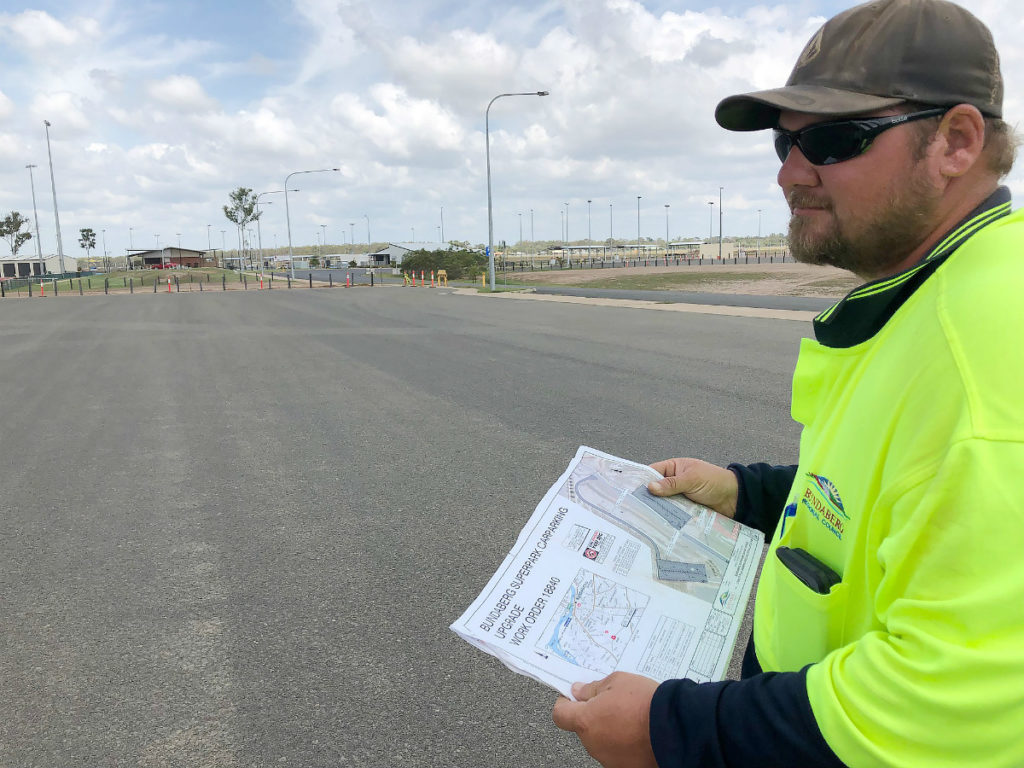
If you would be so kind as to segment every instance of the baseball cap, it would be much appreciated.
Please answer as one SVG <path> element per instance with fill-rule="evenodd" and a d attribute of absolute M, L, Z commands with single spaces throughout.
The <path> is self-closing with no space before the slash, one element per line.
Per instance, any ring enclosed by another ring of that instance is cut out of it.
<path fill-rule="evenodd" d="M 807 43 L 784 87 L 728 97 L 720 102 L 715 111 L 716 121 L 724 128 L 736 131 L 750 131 L 776 127 L 780 109 L 826 116 L 853 115 L 886 108 L 908 101 L 937 106 L 950 106 L 961 103 L 974 105 L 986 116 L 1002 118 L 1003 87 L 998 55 L 989 29 L 970 12 L 947 0 L 874 0 L 842 12 L 825 23 Z"/>

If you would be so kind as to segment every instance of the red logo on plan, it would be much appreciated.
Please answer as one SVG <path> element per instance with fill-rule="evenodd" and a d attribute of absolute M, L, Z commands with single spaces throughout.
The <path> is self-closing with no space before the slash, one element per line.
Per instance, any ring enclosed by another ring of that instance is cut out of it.
<path fill-rule="evenodd" d="M 586 548 L 583 553 L 584 557 L 592 560 L 596 560 L 599 554 L 597 550 L 590 548 Z"/>

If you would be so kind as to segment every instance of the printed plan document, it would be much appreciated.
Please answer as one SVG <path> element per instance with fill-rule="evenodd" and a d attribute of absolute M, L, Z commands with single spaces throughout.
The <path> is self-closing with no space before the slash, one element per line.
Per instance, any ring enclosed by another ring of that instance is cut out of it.
<path fill-rule="evenodd" d="M 570 697 L 571 683 L 598 680 L 619 669 L 659 680 L 686 677 L 701 683 L 724 678 L 762 552 L 763 534 L 681 497 L 655 497 L 646 490 L 647 483 L 662 476 L 650 468 L 582 446 L 564 473 L 545 495 L 499 568 L 472 605 L 450 628 L 462 638 L 499 659 L 516 672 L 530 676 Z"/>

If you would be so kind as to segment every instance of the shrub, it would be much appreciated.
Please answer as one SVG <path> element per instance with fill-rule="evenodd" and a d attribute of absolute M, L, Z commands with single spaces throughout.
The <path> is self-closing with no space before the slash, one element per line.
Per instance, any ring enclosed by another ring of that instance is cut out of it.
<path fill-rule="evenodd" d="M 476 279 L 480 273 L 486 269 L 487 259 L 485 255 L 477 252 L 465 250 L 443 250 L 435 251 L 417 250 L 405 255 L 400 266 L 402 270 L 417 272 L 421 271 L 427 272 L 441 269 L 445 270 L 449 279 Z"/>

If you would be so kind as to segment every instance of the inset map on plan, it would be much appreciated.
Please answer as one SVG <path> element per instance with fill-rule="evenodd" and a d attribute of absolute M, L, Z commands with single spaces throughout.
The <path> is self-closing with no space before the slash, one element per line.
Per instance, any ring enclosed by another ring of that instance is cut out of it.
<path fill-rule="evenodd" d="M 651 576 L 665 585 L 712 603 L 715 599 L 737 540 L 739 525 L 681 496 L 659 497 L 651 495 L 645 488 L 652 478 L 652 471 L 636 465 L 586 453 L 559 491 L 560 495 L 580 505 L 647 544 L 651 551 Z"/>
<path fill-rule="evenodd" d="M 552 615 L 538 644 L 538 651 L 542 654 L 551 653 L 575 665 L 607 675 L 617 668 L 623 652 L 630 641 L 650 599 L 647 595 L 584 569 L 580 569 Z"/>

